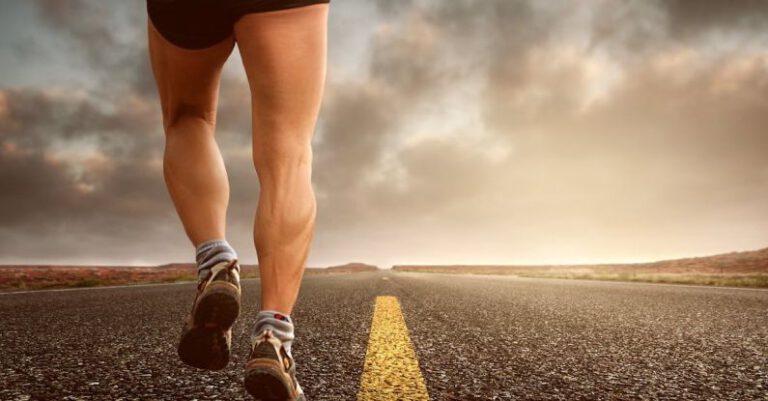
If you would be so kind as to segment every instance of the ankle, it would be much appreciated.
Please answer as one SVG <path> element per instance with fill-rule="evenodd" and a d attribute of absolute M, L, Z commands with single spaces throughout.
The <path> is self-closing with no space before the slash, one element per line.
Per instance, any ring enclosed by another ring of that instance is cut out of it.
<path fill-rule="evenodd" d="M 292 343 L 295 337 L 294 330 L 294 322 L 291 316 L 276 310 L 266 309 L 268 310 L 262 310 L 257 314 L 254 329 L 254 335 L 258 335 L 266 329 L 271 329 L 274 336 L 281 341 L 287 352 L 291 355 L 291 349 Z"/>
<path fill-rule="evenodd" d="M 211 240 L 205 241 L 196 247 L 196 257 L 198 273 L 198 278 L 204 278 L 213 266 L 222 262 L 236 260 L 238 257 L 235 251 L 225 239 L 213 239 Z"/>

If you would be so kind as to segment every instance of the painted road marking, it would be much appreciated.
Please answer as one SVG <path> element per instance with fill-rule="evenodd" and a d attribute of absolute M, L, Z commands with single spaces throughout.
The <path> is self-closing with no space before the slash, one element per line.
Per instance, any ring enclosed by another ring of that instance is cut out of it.
<path fill-rule="evenodd" d="M 377 296 L 360 389 L 357 396 L 357 401 L 429 401 L 429 397 L 408 332 L 398 299 L 393 296 Z"/>

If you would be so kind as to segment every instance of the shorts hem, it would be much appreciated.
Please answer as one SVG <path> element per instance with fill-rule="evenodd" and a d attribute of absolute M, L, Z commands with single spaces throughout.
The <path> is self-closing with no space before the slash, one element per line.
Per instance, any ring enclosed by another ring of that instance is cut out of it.
<path fill-rule="evenodd" d="M 245 15 L 255 13 L 260 13 L 284 10 L 319 4 L 329 4 L 331 0 L 312 0 L 310 1 L 277 1 L 273 2 L 269 5 L 254 5 L 246 4 L 238 6 L 233 6 L 233 23 L 236 22 Z"/>

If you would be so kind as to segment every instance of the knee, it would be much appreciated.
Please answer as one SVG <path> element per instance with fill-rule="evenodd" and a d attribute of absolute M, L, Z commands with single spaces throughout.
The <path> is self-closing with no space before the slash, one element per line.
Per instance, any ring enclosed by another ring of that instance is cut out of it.
<path fill-rule="evenodd" d="M 216 120 L 216 108 L 191 102 L 176 102 L 175 104 L 163 105 L 163 122 L 167 133 L 168 129 L 190 121 L 203 123 L 214 127 Z"/>
<path fill-rule="evenodd" d="M 300 168 L 311 169 L 313 154 L 312 146 L 310 141 L 296 138 L 291 138 L 286 135 L 278 139 L 262 141 L 254 141 L 252 153 L 254 166 L 259 172 L 266 172 L 278 168 Z"/>

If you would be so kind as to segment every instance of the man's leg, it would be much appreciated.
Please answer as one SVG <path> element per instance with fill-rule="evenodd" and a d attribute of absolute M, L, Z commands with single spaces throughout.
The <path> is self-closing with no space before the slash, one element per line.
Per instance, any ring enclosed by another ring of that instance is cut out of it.
<path fill-rule="evenodd" d="M 317 4 L 297 8 L 244 15 L 235 25 L 235 35 L 251 88 L 253 112 L 253 160 L 259 179 L 261 189 L 254 226 L 254 241 L 259 261 L 262 291 L 261 296 L 262 310 L 271 310 L 290 315 L 296 301 L 313 235 L 316 212 L 316 200 L 311 181 L 312 155 L 311 141 L 321 102 L 326 70 L 326 33 L 328 4 Z"/>
<path fill-rule="evenodd" d="M 184 325 L 178 347 L 178 354 L 182 361 L 194 367 L 216 370 L 224 368 L 229 361 L 231 349 L 231 328 L 239 313 L 240 293 L 237 256 L 225 239 L 225 222 L 229 196 L 229 186 L 224 164 L 214 136 L 217 102 L 221 70 L 234 45 L 233 36 L 208 48 L 191 50 L 179 47 L 168 41 L 159 33 L 150 18 L 148 29 L 150 58 L 161 101 L 166 142 L 164 158 L 164 175 L 169 192 L 188 236 L 196 248 L 200 282 L 191 313 Z"/>
<path fill-rule="evenodd" d="M 164 177 L 170 195 L 187 235 L 195 247 L 208 240 L 224 238 L 226 213 L 229 199 L 229 184 L 222 157 L 214 137 L 217 103 L 221 70 L 234 46 L 234 39 L 230 38 L 209 48 L 197 50 L 189 50 L 175 46 L 160 35 L 150 20 L 148 30 L 150 60 L 161 101 L 166 138 L 164 158 Z"/>

